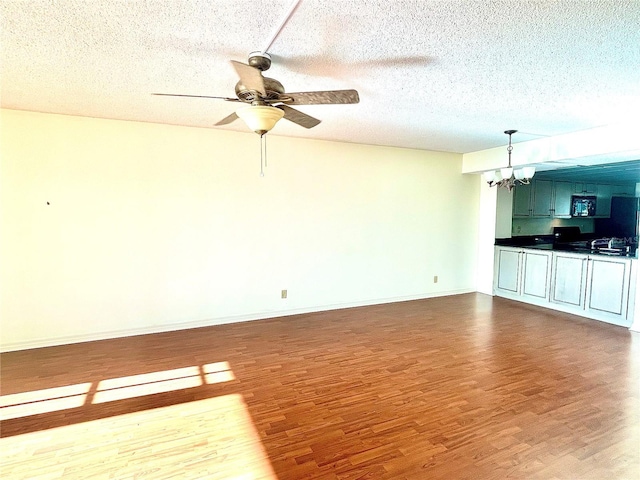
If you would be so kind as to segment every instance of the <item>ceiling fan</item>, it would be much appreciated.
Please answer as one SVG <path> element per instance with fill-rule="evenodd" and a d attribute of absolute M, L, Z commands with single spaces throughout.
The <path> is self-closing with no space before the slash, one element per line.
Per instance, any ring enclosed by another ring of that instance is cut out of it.
<path fill-rule="evenodd" d="M 356 90 L 340 90 L 287 93 L 282 85 L 278 80 L 263 76 L 262 72 L 268 70 L 271 65 L 271 56 L 264 52 L 254 52 L 249 55 L 247 64 L 231 60 L 232 65 L 240 78 L 235 87 L 236 98 L 199 95 L 156 93 L 152 95 L 218 99 L 233 102 L 241 102 L 249 105 L 229 115 L 216 123 L 216 126 L 229 124 L 239 118 L 245 121 L 250 129 L 262 136 L 274 127 L 278 120 L 284 118 L 305 128 L 311 128 L 319 124 L 321 121 L 296 109 L 291 105 L 346 104 L 355 104 L 359 102 L 359 96 Z"/>

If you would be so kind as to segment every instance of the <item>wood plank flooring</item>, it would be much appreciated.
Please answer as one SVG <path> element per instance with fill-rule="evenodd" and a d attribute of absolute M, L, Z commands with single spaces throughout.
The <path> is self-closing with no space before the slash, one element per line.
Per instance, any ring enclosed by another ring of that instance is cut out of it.
<path fill-rule="evenodd" d="M 0 438 L 0 476 L 7 479 L 64 478 L 365 479 L 640 479 L 640 335 L 612 325 L 479 294 L 470 294 L 309 314 L 205 328 L 1 354 Z"/>

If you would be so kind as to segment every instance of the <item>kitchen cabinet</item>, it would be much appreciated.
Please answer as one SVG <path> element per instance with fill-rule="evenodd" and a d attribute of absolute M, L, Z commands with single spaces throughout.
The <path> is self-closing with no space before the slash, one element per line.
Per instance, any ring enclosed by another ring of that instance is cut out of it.
<path fill-rule="evenodd" d="M 553 182 L 550 180 L 537 180 L 528 185 L 519 185 L 514 188 L 513 203 L 513 217 L 552 217 L 552 204 Z"/>
<path fill-rule="evenodd" d="M 636 188 L 634 184 L 629 184 L 625 185 L 612 185 L 612 196 L 623 196 L 634 197 Z"/>
<path fill-rule="evenodd" d="M 596 208 L 596 212 L 595 216 L 602 218 L 609 218 L 611 214 L 611 202 L 612 192 L 613 186 L 606 184 L 597 184 Z"/>
<path fill-rule="evenodd" d="M 597 194 L 597 183 L 579 182 L 574 182 L 574 193 L 576 194 L 589 195 L 593 195 Z"/>
<path fill-rule="evenodd" d="M 554 181 L 553 215 L 554 217 L 563 218 L 571 218 L 571 199 L 574 192 L 574 185 L 572 182 L 558 181 Z"/>
<path fill-rule="evenodd" d="M 585 307 L 588 312 L 614 319 L 624 319 L 627 314 L 631 264 L 630 259 L 617 259 L 606 257 L 589 257 L 589 263 L 586 298 L 588 299 Z"/>
<path fill-rule="evenodd" d="M 614 320 L 616 324 L 627 319 L 631 268 L 631 259 L 610 257 L 602 255 L 587 255 L 560 253 L 555 252 L 553 256 L 551 302 L 583 309 L 588 316 L 603 320 Z"/>
<path fill-rule="evenodd" d="M 611 218 L 611 197 L 616 196 L 635 196 L 635 184 L 625 185 L 600 184 L 577 182 L 544 180 L 544 179 L 534 181 L 528 185 L 517 185 L 513 191 L 513 218 L 542 218 L 546 217 L 563 218 L 571 218 L 571 198 L 575 195 L 586 195 L 597 196 L 595 218 Z"/>
<path fill-rule="evenodd" d="M 495 260 L 496 268 L 495 288 L 505 293 L 509 293 L 519 295 L 520 291 L 520 273 L 521 249 L 509 247 L 497 248 Z"/>
<path fill-rule="evenodd" d="M 504 296 L 511 298 L 524 297 L 535 303 L 540 300 L 546 302 L 549 295 L 549 282 L 551 266 L 551 252 L 510 247 L 496 247 L 495 270 L 496 274 L 494 288 Z"/>
<path fill-rule="evenodd" d="M 495 246 L 494 279 L 494 294 L 503 297 L 611 323 L 623 326 L 630 326 L 633 320 L 637 260 L 625 257 L 612 257 L 600 254 L 585 254 L 533 248 L 504 246 Z"/>
<path fill-rule="evenodd" d="M 534 182 L 534 185 L 532 191 L 532 216 L 537 217 L 552 217 L 552 202 L 553 182 L 550 180 L 539 180 Z"/>
<path fill-rule="evenodd" d="M 521 294 L 524 297 L 528 297 L 535 299 L 547 300 L 549 296 L 549 282 L 551 270 L 551 263 L 552 256 L 551 252 L 547 252 L 534 250 L 523 250 L 522 255 L 522 269 Z"/>
<path fill-rule="evenodd" d="M 531 214 L 531 196 L 532 184 L 527 184 L 525 185 L 519 185 L 514 188 L 513 193 L 513 217 L 529 217 Z"/>
<path fill-rule="evenodd" d="M 585 289 L 587 274 L 587 262 L 588 258 L 586 255 L 562 253 L 555 252 L 553 256 L 552 268 L 551 293 L 550 301 L 554 303 L 583 308 L 585 303 Z"/>

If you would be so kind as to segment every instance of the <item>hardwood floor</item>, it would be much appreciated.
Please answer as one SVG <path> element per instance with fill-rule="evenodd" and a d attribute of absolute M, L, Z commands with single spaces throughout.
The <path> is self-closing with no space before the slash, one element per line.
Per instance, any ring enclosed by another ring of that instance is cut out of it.
<path fill-rule="evenodd" d="M 471 294 L 351 309 L 2 354 L 0 477 L 5 478 L 119 478 L 334 479 L 640 479 L 640 335 L 612 325 L 479 294 Z"/>

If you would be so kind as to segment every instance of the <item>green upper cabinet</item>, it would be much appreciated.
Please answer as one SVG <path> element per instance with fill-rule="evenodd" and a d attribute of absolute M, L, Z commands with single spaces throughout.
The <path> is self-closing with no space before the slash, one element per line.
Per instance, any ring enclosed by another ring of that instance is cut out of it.
<path fill-rule="evenodd" d="M 556 181 L 554 181 L 553 217 L 564 218 L 571 218 L 571 198 L 574 193 L 574 182 Z"/>
<path fill-rule="evenodd" d="M 553 182 L 549 180 L 533 181 L 530 185 L 519 185 L 514 188 L 513 192 L 513 217 L 552 217 L 552 192 Z"/>
<path fill-rule="evenodd" d="M 611 201 L 613 186 L 606 184 L 597 184 L 596 208 L 596 212 L 595 216 L 602 218 L 607 218 L 611 216 Z"/>
<path fill-rule="evenodd" d="M 517 185 L 513 190 L 513 217 L 527 217 L 531 216 L 531 195 L 532 185 Z"/>
<path fill-rule="evenodd" d="M 587 195 L 597 195 L 597 184 L 593 183 L 581 182 L 574 182 L 574 193 L 578 194 Z"/>
<path fill-rule="evenodd" d="M 636 188 L 635 189 L 635 184 L 629 184 L 625 185 L 612 185 L 612 196 L 623 196 L 634 197 Z"/>
<path fill-rule="evenodd" d="M 585 195 L 596 196 L 597 200 L 595 218 L 608 218 L 611 214 L 611 197 L 616 196 L 635 196 L 635 184 L 620 185 L 563 181 L 556 181 L 544 179 L 534 180 L 530 185 L 517 185 L 513 191 L 513 218 L 529 217 L 542 218 L 546 217 L 563 218 L 571 218 L 571 201 L 573 195 Z"/>
<path fill-rule="evenodd" d="M 532 192 L 532 216 L 537 217 L 551 217 L 553 212 L 552 200 L 553 194 L 553 182 L 550 180 L 539 180 L 534 182 L 534 186 Z"/>

